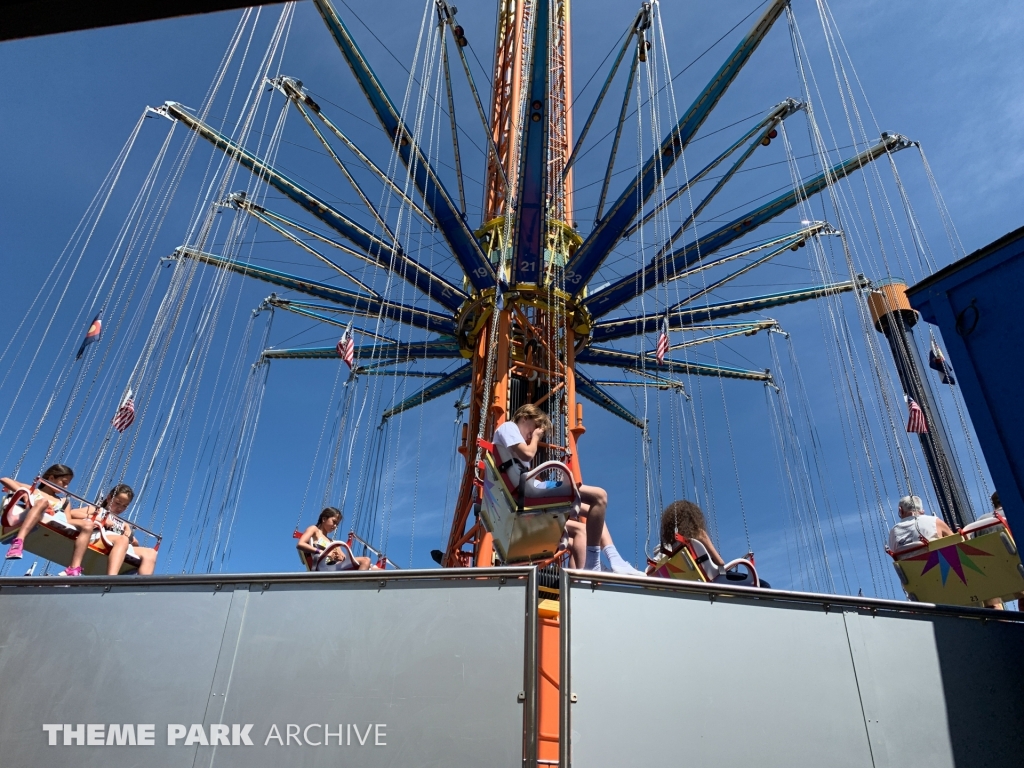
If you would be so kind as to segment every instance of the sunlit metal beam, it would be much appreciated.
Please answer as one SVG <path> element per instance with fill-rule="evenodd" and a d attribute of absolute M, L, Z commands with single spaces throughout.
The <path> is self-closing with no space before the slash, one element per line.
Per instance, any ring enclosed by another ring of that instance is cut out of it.
<path fill-rule="evenodd" d="M 638 230 L 704 178 L 733 154 L 741 146 L 746 143 L 756 134 L 761 134 L 748 150 L 748 154 L 760 144 L 773 127 L 777 124 L 780 114 L 787 116 L 803 108 L 803 104 L 793 99 L 788 99 L 771 110 L 767 117 L 754 126 L 723 152 L 676 190 L 670 194 L 639 221 L 634 223 L 624 231 L 623 236 L 628 237 Z"/>
<path fill-rule="evenodd" d="M 472 375 L 472 368 L 471 364 L 466 364 L 446 376 L 407 398 L 400 403 L 384 412 L 381 421 L 385 421 L 393 416 L 454 391 L 470 383 Z"/>
<path fill-rule="evenodd" d="M 634 353 L 591 346 L 580 352 L 576 358 L 577 362 L 587 364 L 614 367 L 637 372 L 648 369 L 664 373 L 685 374 L 763 381 L 769 381 L 771 377 L 769 371 L 756 371 L 717 365 L 709 365 L 677 361 L 666 358 L 662 364 L 653 364 Z"/>
<path fill-rule="evenodd" d="M 494 271 L 465 219 L 459 212 L 428 159 L 423 153 L 337 11 L 329 0 L 313 0 L 314 5 L 322 17 L 343 56 L 353 72 L 370 105 L 406 167 L 410 169 L 411 177 L 449 246 L 475 289 L 481 290 L 495 285 Z"/>
<path fill-rule="evenodd" d="M 748 262 L 735 271 L 718 280 L 705 285 L 700 289 L 692 293 L 680 301 L 671 308 L 670 312 L 711 294 L 725 285 L 746 273 L 768 262 L 788 250 L 795 250 L 804 245 L 807 238 L 816 234 L 837 234 L 827 223 L 821 226 L 809 227 L 803 232 L 784 240 L 781 246 L 759 257 Z M 736 259 L 736 256 L 729 256 L 708 265 L 711 266 Z"/>
<path fill-rule="evenodd" d="M 752 231 L 880 157 L 914 145 L 911 141 L 898 134 L 883 133 L 879 143 L 804 183 L 800 187 L 769 202 L 721 227 L 697 241 L 659 259 L 653 259 L 647 267 L 624 277 L 588 297 L 584 302 L 594 317 L 600 317 L 659 284 L 675 278 L 684 270 Z"/>
<path fill-rule="evenodd" d="M 549 76 L 549 36 L 550 4 L 546 1 L 533 4 L 533 41 L 525 117 L 520 137 L 520 162 L 518 170 L 518 197 L 513 242 L 513 279 L 516 284 L 539 284 L 543 265 L 543 254 L 546 241 L 548 212 L 549 162 L 548 138 L 550 121 Z"/>
<path fill-rule="evenodd" d="M 646 422 L 635 415 L 608 393 L 604 391 L 598 383 L 577 370 L 575 374 L 575 380 L 576 392 L 590 400 L 606 410 L 631 424 L 642 429 L 646 426 Z"/>
<path fill-rule="evenodd" d="M 432 299 L 454 311 L 468 298 L 464 292 L 406 255 L 398 244 L 386 242 L 346 216 L 261 159 L 186 111 L 183 105 L 168 101 L 160 110 L 166 116 L 180 122 L 222 151 L 239 164 L 304 208 L 366 253 L 378 264 L 413 284 Z"/>
<path fill-rule="evenodd" d="M 314 114 L 362 163 L 368 169 L 409 207 L 429 225 L 435 226 L 435 223 L 425 211 L 397 185 L 387 173 L 376 165 L 333 121 L 324 114 L 319 104 L 304 90 L 302 82 L 294 78 L 282 75 L 271 80 L 270 84 L 285 96 L 297 104 L 301 104 L 310 109 Z"/>
<path fill-rule="evenodd" d="M 698 323 L 729 317 L 838 294 L 866 287 L 870 283 L 861 276 L 858 280 L 833 283 L 796 290 L 718 303 L 707 306 L 673 310 L 666 314 L 669 330 L 679 330 Z M 600 342 L 658 332 L 666 317 L 664 313 L 601 321 L 592 326 L 591 339 Z"/>
<path fill-rule="evenodd" d="M 279 224 L 271 217 L 267 215 L 261 207 L 248 201 L 243 193 L 234 193 L 228 197 L 232 204 L 238 209 L 248 214 L 334 270 L 360 288 L 373 295 L 379 297 L 378 293 L 335 262 L 304 241 L 295 234 Z M 364 260 L 366 255 L 360 255 Z"/>
<path fill-rule="evenodd" d="M 768 7 L 664 140 L 656 153 L 647 160 L 640 172 L 630 183 L 573 256 L 565 270 L 566 289 L 577 295 L 588 284 L 600 266 L 621 238 L 623 233 L 675 163 L 778 18 L 789 4 L 790 0 L 771 0 Z"/>
<path fill-rule="evenodd" d="M 435 340 L 426 342 L 393 344 L 386 343 L 355 346 L 354 351 L 355 360 L 376 360 L 378 365 L 427 359 L 455 359 L 461 357 L 457 343 L 453 340 Z M 315 359 L 340 360 L 336 347 L 325 347 L 298 348 L 286 349 L 268 349 L 263 352 L 263 357 L 267 359 Z"/>
<path fill-rule="evenodd" d="M 451 318 L 437 313 L 326 284 L 259 266 L 180 246 L 173 255 L 177 258 L 190 258 L 210 265 L 321 299 L 333 302 L 339 306 L 324 308 L 333 311 L 345 311 L 354 315 L 372 317 L 380 316 L 427 330 L 454 336 L 456 326 Z"/>
<path fill-rule="evenodd" d="M 790 98 L 777 108 L 760 132 L 728 170 L 720 177 L 714 186 L 690 212 L 685 219 L 656 254 L 656 258 L 662 257 L 671 249 L 673 245 L 693 223 L 742 167 L 758 147 L 770 142 L 772 133 L 783 120 L 802 109 L 804 105 Z"/>

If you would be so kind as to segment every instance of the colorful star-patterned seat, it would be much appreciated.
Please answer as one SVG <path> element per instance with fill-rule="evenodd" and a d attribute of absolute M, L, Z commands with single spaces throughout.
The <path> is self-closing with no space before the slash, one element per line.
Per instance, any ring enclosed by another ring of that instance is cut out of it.
<path fill-rule="evenodd" d="M 657 558 L 648 560 L 647 575 L 652 577 L 694 581 L 727 583 L 738 586 L 761 586 L 754 564 L 750 559 L 738 558 L 719 567 L 712 561 L 704 545 L 696 539 L 689 539 L 677 533 L 676 542 L 669 553 L 662 552 Z M 740 567 L 746 572 L 741 574 Z"/>
<path fill-rule="evenodd" d="M 580 508 L 580 495 L 570 468 L 561 462 L 549 461 L 523 473 L 519 483 L 514 483 L 509 475 L 510 457 L 501 455 L 502 447 L 480 439 L 478 443 L 483 450 L 483 459 L 480 464 L 481 515 L 487 528 L 493 535 L 495 546 L 505 563 L 531 562 L 550 558 L 557 554 L 567 518 L 577 515 Z M 537 496 L 529 481 L 545 475 L 554 475 L 559 478 Z"/>
<path fill-rule="evenodd" d="M 912 546 L 891 554 L 899 577 L 910 600 L 942 604 L 981 607 L 988 600 L 999 598 L 1005 601 L 1016 599 L 1019 593 L 1024 592 L 1024 569 L 1012 534 L 1003 517 L 987 517 L 966 526 L 954 535 Z"/>

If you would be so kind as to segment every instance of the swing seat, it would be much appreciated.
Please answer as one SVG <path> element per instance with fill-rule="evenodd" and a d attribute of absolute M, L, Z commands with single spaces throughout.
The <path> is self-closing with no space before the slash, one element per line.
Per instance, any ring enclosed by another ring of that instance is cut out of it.
<path fill-rule="evenodd" d="M 1005 601 L 1016 599 L 1024 590 L 1024 569 L 1015 542 L 1004 518 L 984 518 L 966 526 L 954 535 L 889 552 L 905 592 L 910 600 L 949 605 L 981 607 L 985 601 L 999 598 Z"/>
<path fill-rule="evenodd" d="M 579 514 L 581 498 L 570 468 L 561 462 L 549 461 L 521 474 L 524 492 L 521 498 L 519 485 L 513 482 L 509 474 L 511 456 L 505 448 L 480 439 L 478 443 L 484 450 L 482 468 L 482 492 L 481 515 L 488 530 L 492 533 L 495 545 L 505 563 L 529 562 L 551 558 L 558 552 L 566 521 Z M 529 483 L 545 473 L 560 474 L 561 485 L 539 490 Z"/>
<path fill-rule="evenodd" d="M 330 570 L 340 571 L 355 570 L 356 562 L 350 546 L 346 541 L 334 541 L 322 551 L 315 554 L 299 549 L 297 551 L 303 564 L 309 572 L 320 572 Z M 342 548 L 346 557 L 340 567 L 329 567 L 334 565 L 328 562 L 328 555 Z"/>
<path fill-rule="evenodd" d="M 735 586 L 761 586 L 753 561 L 745 558 L 738 558 L 718 567 L 712 560 L 704 545 L 699 541 L 676 534 L 676 542 L 670 552 L 648 562 L 647 575 L 653 577 L 692 581 L 723 583 Z"/>
<path fill-rule="evenodd" d="M 69 523 L 63 510 L 68 506 L 69 498 L 58 511 L 48 510 L 24 542 L 24 551 L 65 567 L 71 562 L 78 529 Z M 8 545 L 17 535 L 18 529 L 30 507 L 28 492 L 22 489 L 4 497 L 2 515 L 0 515 L 0 544 Z M 106 531 L 98 526 L 89 544 L 82 562 L 83 575 L 107 575 L 107 557 L 112 547 Z M 141 560 L 130 547 L 118 574 L 133 574 L 141 564 Z"/>

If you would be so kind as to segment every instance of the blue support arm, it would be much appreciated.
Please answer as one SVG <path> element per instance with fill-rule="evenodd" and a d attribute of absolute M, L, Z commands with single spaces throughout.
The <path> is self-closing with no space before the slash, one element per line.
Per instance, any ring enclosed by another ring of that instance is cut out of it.
<path fill-rule="evenodd" d="M 277 271 L 185 247 L 179 247 L 174 254 L 176 258 L 188 258 L 317 298 L 333 302 L 338 306 L 331 308 L 335 311 L 345 311 L 355 315 L 374 317 L 381 315 L 389 319 L 431 331 L 448 335 L 455 335 L 455 324 L 451 318 L 437 313 L 354 291 L 348 290 Z"/>
<path fill-rule="evenodd" d="M 749 261 L 737 270 L 724 277 L 705 286 L 689 295 L 680 301 L 669 310 L 671 312 L 712 293 L 737 278 L 761 265 L 770 261 L 787 250 L 795 250 L 804 245 L 807 238 L 813 235 L 821 233 L 828 234 L 838 234 L 831 226 L 823 222 L 816 222 L 811 226 L 783 240 L 780 246 L 764 255 Z M 728 256 L 711 263 L 709 267 L 728 261 L 734 260 L 736 256 Z"/>
<path fill-rule="evenodd" d="M 757 371 L 728 367 L 676 361 L 666 358 L 661 366 L 643 359 L 637 354 L 623 351 L 591 346 L 580 352 L 575 359 L 581 363 L 614 367 L 642 374 L 646 370 L 663 373 L 688 374 L 761 381 L 771 381 L 771 376 L 768 371 Z"/>
<path fill-rule="evenodd" d="M 448 359 L 461 358 L 457 343 L 453 340 L 438 340 L 428 342 L 393 344 L 362 345 L 355 347 L 354 358 L 361 360 L 389 360 Z M 318 359 L 339 360 L 336 347 L 324 347 L 265 350 L 262 356 L 266 359 Z"/>
<path fill-rule="evenodd" d="M 471 364 L 466 364 L 446 376 L 407 398 L 400 403 L 384 412 L 381 419 L 384 421 L 404 411 L 435 399 L 469 384 L 472 376 L 472 368 Z"/>
<path fill-rule="evenodd" d="M 912 146 L 912 142 L 898 134 L 883 133 L 879 143 L 806 182 L 799 188 L 777 198 L 721 227 L 697 241 L 681 248 L 662 258 L 656 258 L 645 268 L 627 276 L 596 292 L 584 302 L 594 317 L 600 317 L 659 284 L 677 277 L 689 267 L 759 227 L 881 156 Z"/>
<path fill-rule="evenodd" d="M 657 154 L 647 160 L 639 177 L 633 180 L 573 256 L 565 270 L 566 290 L 576 295 L 586 286 L 634 218 L 656 189 L 660 178 L 669 171 L 783 11 L 791 0 L 772 0 L 766 10 L 664 140 Z"/>
<path fill-rule="evenodd" d="M 848 281 L 833 283 L 792 291 L 749 298 L 682 310 L 674 309 L 667 314 L 669 330 L 680 330 L 696 324 L 819 298 L 867 287 L 868 281 L 861 276 L 857 281 Z M 666 316 L 662 313 L 597 322 L 592 328 L 591 340 L 600 342 L 658 332 Z"/>
<path fill-rule="evenodd" d="M 514 251 L 514 282 L 518 284 L 538 284 L 547 228 L 548 157 L 549 109 L 548 87 L 549 71 L 549 2 L 543 0 L 534 4 L 534 40 L 526 114 L 521 141 L 516 231 Z"/>
<path fill-rule="evenodd" d="M 790 98 L 776 106 L 767 117 L 752 128 L 674 192 L 668 195 L 665 200 L 650 211 L 638 222 L 633 223 L 623 233 L 623 237 L 629 237 L 675 201 L 680 196 L 695 185 L 732 155 L 741 146 L 746 143 L 756 134 L 760 134 L 745 155 L 749 155 L 779 121 L 781 114 L 783 118 L 803 108 L 804 105 Z"/>
<path fill-rule="evenodd" d="M 773 318 L 745 323 L 735 323 L 713 324 L 697 326 L 689 326 L 686 330 L 696 333 L 704 331 L 706 335 L 699 335 L 681 342 L 670 345 L 669 351 L 687 348 L 739 336 L 752 336 L 763 330 L 773 330 L 781 332 L 777 323 Z M 652 359 L 656 359 L 655 353 L 651 352 L 647 356 Z"/>
<path fill-rule="evenodd" d="M 646 422 L 635 415 L 608 393 L 603 390 L 596 382 L 577 370 L 575 374 L 575 383 L 576 393 L 585 397 L 620 418 L 637 427 L 642 429 L 646 426 Z"/>
<path fill-rule="evenodd" d="M 228 197 L 237 209 L 247 213 L 268 227 L 340 274 L 361 289 L 375 296 L 380 297 L 378 293 L 331 259 L 305 242 L 292 232 L 282 226 L 261 207 L 246 200 L 244 193 L 234 193 Z M 365 255 L 343 247 L 345 251 L 366 260 Z"/>
<path fill-rule="evenodd" d="M 394 105 L 346 26 L 329 0 L 312 0 L 387 134 L 391 137 L 405 166 L 412 169 L 412 179 L 455 257 L 460 263 L 474 288 L 479 291 L 495 285 L 494 271 L 464 218 L 460 213 L 433 168 L 404 124 Z"/>
<path fill-rule="evenodd" d="M 379 265 L 390 270 L 417 287 L 432 299 L 454 311 L 468 298 L 465 293 L 404 254 L 400 246 L 385 242 L 323 201 L 277 170 L 230 139 L 186 111 L 180 104 L 167 101 L 161 111 L 170 118 L 177 120 L 225 153 L 231 158 L 301 206 L 365 252 Z"/>
<path fill-rule="evenodd" d="M 770 134 L 782 120 L 801 109 L 803 105 L 792 102 L 794 106 L 773 117 L 735 162 L 721 177 L 712 189 L 694 208 L 658 252 L 656 258 L 664 256 L 674 244 L 693 223 L 746 162 L 757 148 L 766 141 L 770 143 Z"/>

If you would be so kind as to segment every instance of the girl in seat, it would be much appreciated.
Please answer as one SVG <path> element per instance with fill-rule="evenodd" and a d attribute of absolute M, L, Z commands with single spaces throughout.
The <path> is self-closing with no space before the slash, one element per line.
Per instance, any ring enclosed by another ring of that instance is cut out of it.
<path fill-rule="evenodd" d="M 329 537 L 338 527 L 342 519 L 341 511 L 333 507 L 327 507 L 321 512 L 317 524 L 309 526 L 299 538 L 296 548 L 311 555 L 314 570 L 323 571 L 358 570 L 370 570 L 371 562 L 367 557 L 353 557 L 354 565 L 348 562 L 348 556 L 342 547 L 337 547 L 327 555 L 317 568 L 316 562 L 320 556 L 334 541 Z"/>
<path fill-rule="evenodd" d="M 135 496 L 133 489 L 124 483 L 114 486 L 99 505 L 111 515 L 103 518 L 102 524 L 105 529 L 112 548 L 107 557 L 107 575 L 118 575 L 130 546 L 135 555 L 139 557 L 141 561 L 137 571 L 138 575 L 153 575 L 158 552 L 153 548 L 139 546 L 138 541 L 132 534 L 132 526 L 119 517 L 127 508 Z M 72 515 L 83 510 L 71 510 Z"/>
<path fill-rule="evenodd" d="M 30 492 L 29 501 L 31 505 L 22 517 L 19 529 L 6 555 L 6 559 L 22 559 L 25 540 L 47 512 L 62 519 L 61 521 L 76 528 L 81 532 L 87 531 L 91 534 L 93 527 L 92 521 L 87 519 L 74 522 L 60 511 L 65 503 L 54 495 L 69 485 L 74 476 L 73 470 L 66 465 L 56 464 L 48 468 L 41 476 L 39 487 L 32 493 L 31 486 L 10 478 L 0 478 L 0 484 L 12 491 L 24 490 Z M 89 537 L 80 535 L 76 540 L 72 561 L 66 570 L 66 575 L 73 576 L 81 575 L 81 564 L 88 546 Z"/>

